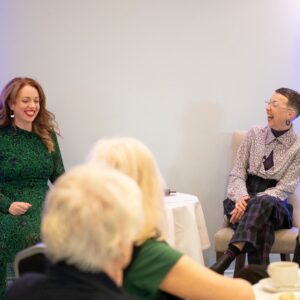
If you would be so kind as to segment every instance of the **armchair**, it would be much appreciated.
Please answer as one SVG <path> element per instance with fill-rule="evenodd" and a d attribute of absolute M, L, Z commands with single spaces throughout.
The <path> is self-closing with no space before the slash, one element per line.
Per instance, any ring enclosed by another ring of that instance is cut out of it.
<path fill-rule="evenodd" d="M 271 253 L 279 253 L 282 260 L 290 260 L 290 254 L 294 252 L 295 247 L 296 243 L 296 238 L 298 234 L 300 226 L 300 186 L 298 186 L 295 192 L 288 200 L 293 206 L 293 227 L 290 229 L 282 229 L 275 232 L 275 241 L 271 249 Z M 230 228 L 226 222 L 224 221 L 223 227 L 215 233 L 214 239 L 214 243 L 216 254 L 216 260 L 220 257 L 228 247 L 229 242 L 231 239 L 234 231 Z M 232 155 L 231 159 L 232 163 L 234 162 L 239 146 L 247 131 L 234 131 L 232 138 Z M 236 258 L 235 267 L 235 273 L 242 268 L 245 264 L 245 254 L 241 254 Z"/>

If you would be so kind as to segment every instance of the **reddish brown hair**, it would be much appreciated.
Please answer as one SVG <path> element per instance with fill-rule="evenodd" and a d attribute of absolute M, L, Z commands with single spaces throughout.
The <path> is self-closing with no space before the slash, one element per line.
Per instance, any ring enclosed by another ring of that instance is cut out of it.
<path fill-rule="evenodd" d="M 11 113 L 10 106 L 11 104 L 15 103 L 17 97 L 20 91 L 23 87 L 28 85 L 34 87 L 38 91 L 40 103 L 40 109 L 37 116 L 33 122 L 32 130 L 41 138 L 43 142 L 46 146 L 49 152 L 54 151 L 54 143 L 51 135 L 55 133 L 59 134 L 57 123 L 56 123 L 54 114 L 50 112 L 46 109 L 46 99 L 45 94 L 41 86 L 38 82 L 31 78 L 23 77 L 16 77 L 6 84 L 1 93 L 0 98 L 0 127 L 4 127 L 10 125 L 14 125 L 14 119 L 10 118 Z"/>

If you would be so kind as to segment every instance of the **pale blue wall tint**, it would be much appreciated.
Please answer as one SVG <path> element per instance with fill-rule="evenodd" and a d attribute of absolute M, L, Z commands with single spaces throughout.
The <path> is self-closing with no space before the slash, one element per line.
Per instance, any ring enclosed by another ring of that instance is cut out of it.
<path fill-rule="evenodd" d="M 253 125 L 266 123 L 264 102 L 276 88 L 283 86 L 300 89 L 299 78 L 299 20 L 300 2 L 296 0 L 229 0 L 225 1 L 207 0 L 163 0 L 157 1 L 125 0 L 63 0 L 42 1 L 36 0 L 0 0 L 0 86 L 15 76 L 25 75 L 37 78 L 44 86 L 48 99 L 48 107 L 56 114 L 63 136 L 60 142 L 65 163 L 69 167 L 83 160 L 91 146 L 101 136 L 130 135 L 139 138 L 151 148 L 156 156 L 166 181 L 172 189 L 196 194 L 202 202 L 211 239 L 221 223 L 222 203 L 225 193 L 230 153 L 230 136 L 234 129 L 247 129 Z M 212 248 L 205 253 L 207 265 L 214 261 L 214 253 Z M 298 120 L 295 126 L 300 129 Z"/>

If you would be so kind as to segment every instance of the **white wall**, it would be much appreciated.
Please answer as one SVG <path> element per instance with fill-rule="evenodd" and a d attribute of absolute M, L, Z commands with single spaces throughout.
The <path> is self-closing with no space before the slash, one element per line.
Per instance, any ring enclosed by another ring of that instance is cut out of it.
<path fill-rule="evenodd" d="M 265 124 L 264 102 L 274 89 L 283 86 L 300 89 L 300 32 L 300 2 L 296 0 L 205 0 L 143 0 L 53 0 L 49 1 L 31 0 L 0 0 L 0 87 L 14 76 L 31 76 L 39 80 L 46 91 L 49 109 L 55 113 L 63 135 L 60 143 L 66 168 L 83 161 L 89 149 L 99 137 L 127 135 L 139 138 L 153 150 L 166 180 L 171 188 L 180 191 L 196 194 L 202 202 L 212 243 L 214 233 L 220 225 L 228 171 L 231 133 L 235 129 L 246 129 L 255 124 Z M 214 253 L 212 248 L 204 253 L 207 265 L 214 261 Z"/>

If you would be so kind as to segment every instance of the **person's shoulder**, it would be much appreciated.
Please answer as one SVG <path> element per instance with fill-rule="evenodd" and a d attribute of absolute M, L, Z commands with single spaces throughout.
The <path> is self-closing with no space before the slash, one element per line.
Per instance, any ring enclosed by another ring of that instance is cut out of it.
<path fill-rule="evenodd" d="M 149 239 L 140 246 L 134 248 L 138 248 L 138 252 L 132 260 L 129 267 L 125 270 L 124 277 L 124 290 L 133 295 L 152 295 L 152 299 L 158 299 L 159 289 L 160 284 L 168 273 L 176 264 L 183 254 L 172 248 L 165 242 L 153 239 Z"/>
<path fill-rule="evenodd" d="M 252 127 L 247 131 L 246 135 L 247 139 L 261 139 L 261 138 L 266 136 L 268 131 L 268 127 L 266 126 L 259 126 L 257 125 Z"/>
<path fill-rule="evenodd" d="M 291 131 L 290 134 L 295 140 L 297 143 L 300 143 L 300 134 L 294 130 L 294 127 L 292 127 L 290 131 Z"/>
<path fill-rule="evenodd" d="M 293 136 L 294 140 L 293 145 L 297 150 L 298 155 L 300 155 L 300 135 L 298 133 L 294 132 L 293 131 Z"/>
<path fill-rule="evenodd" d="M 0 126 L 0 139 L 4 134 L 5 136 L 6 131 L 5 128 L 1 128 Z"/>
<path fill-rule="evenodd" d="M 16 134 L 12 126 L 7 126 L 3 127 L 0 127 L 0 138 L 2 141 L 6 141 L 4 143 L 10 142 L 15 135 Z"/>
<path fill-rule="evenodd" d="M 47 281 L 47 279 L 46 275 L 39 273 L 28 273 L 23 275 L 13 283 L 9 286 L 5 295 L 4 300 L 14 300 L 21 299 L 23 300 L 32 299 L 30 300 L 39 299 L 34 297 L 36 290 L 44 288 L 43 287 L 43 283 Z"/>
<path fill-rule="evenodd" d="M 143 244 L 139 246 L 142 249 L 154 249 L 158 248 L 161 249 L 169 248 L 169 246 L 166 242 L 162 240 L 154 239 L 151 238 L 151 239 L 146 240 Z"/>
<path fill-rule="evenodd" d="M 163 257 L 163 256 L 168 257 L 174 257 L 178 258 L 182 256 L 182 253 L 168 245 L 165 241 L 161 241 L 156 239 L 150 239 L 146 241 L 140 246 L 140 250 L 141 256 L 150 256 L 148 255 Z"/>
<path fill-rule="evenodd" d="M 5 127 L 0 127 L 0 135 L 6 134 L 6 133 L 11 131 L 12 127 L 10 126 L 3 126 Z"/>
<path fill-rule="evenodd" d="M 256 125 L 252 127 L 248 130 L 248 133 L 256 134 L 260 134 L 265 133 L 268 131 L 268 127 L 266 126 L 262 126 Z"/>
<path fill-rule="evenodd" d="M 49 130 L 48 133 L 50 135 L 51 139 L 56 140 L 57 139 L 57 135 L 58 135 L 56 131 L 54 130 Z"/>

